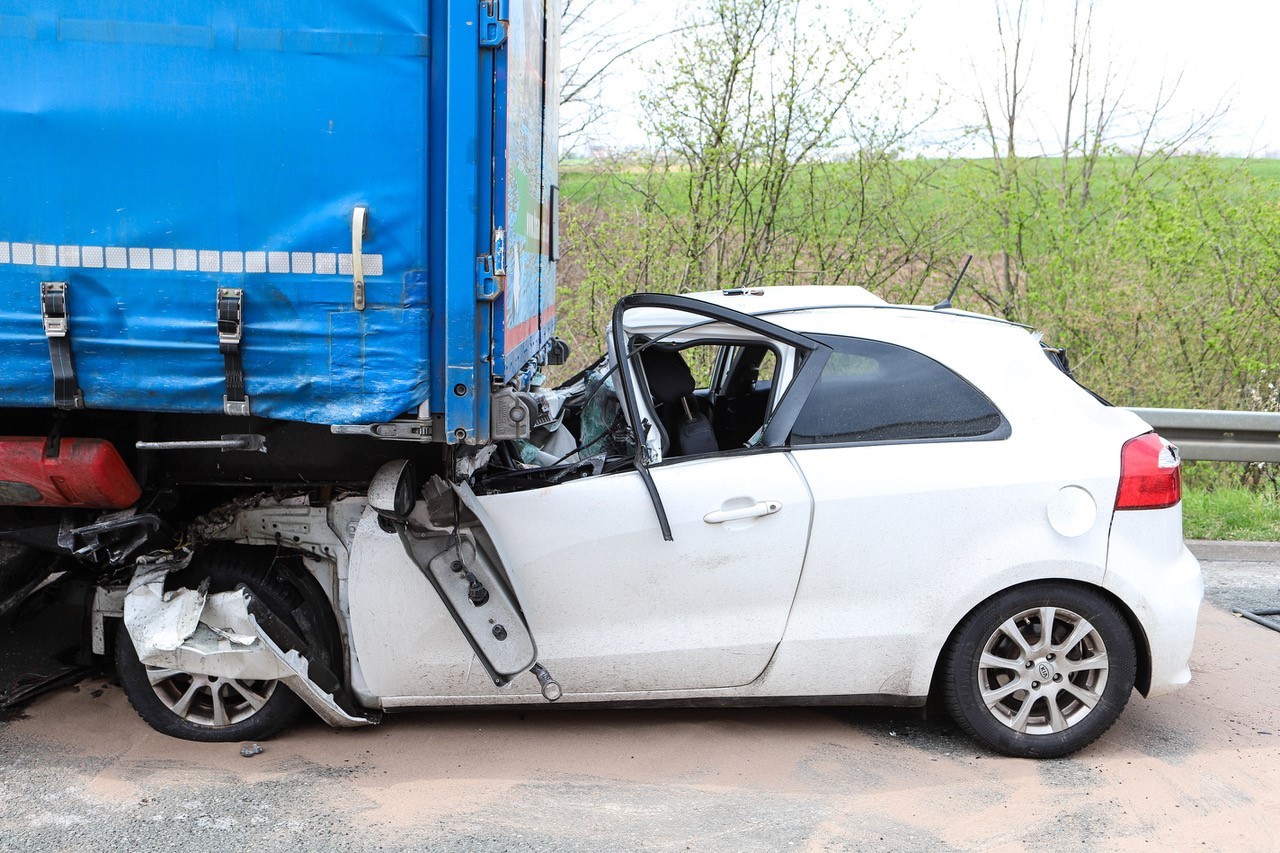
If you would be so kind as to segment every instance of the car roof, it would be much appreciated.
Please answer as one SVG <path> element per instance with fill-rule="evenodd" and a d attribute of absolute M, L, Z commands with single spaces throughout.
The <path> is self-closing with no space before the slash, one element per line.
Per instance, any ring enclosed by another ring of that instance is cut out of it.
<path fill-rule="evenodd" d="M 945 339 L 948 345 L 983 346 L 984 342 L 1000 346 L 999 340 L 1028 339 L 1023 326 L 1002 319 L 955 309 L 935 310 L 928 306 L 890 303 L 861 286 L 805 286 L 797 285 L 697 292 L 679 295 L 692 301 L 707 303 L 753 316 L 796 332 L 894 338 L 904 336 L 913 340 L 922 337 Z M 688 319 L 687 313 L 673 307 L 644 306 L 631 309 L 627 325 L 629 330 L 652 335 L 686 326 Z M 701 326 L 693 335 L 721 335 L 730 339 L 740 336 L 721 324 L 712 322 Z M 687 339 L 686 335 L 674 335 L 669 340 Z"/>
<path fill-rule="evenodd" d="M 780 310 L 824 308 L 840 306 L 888 305 L 885 300 L 860 286 L 828 286 L 795 285 L 708 291 L 686 294 L 691 298 L 750 314 Z"/>
<path fill-rule="evenodd" d="M 829 335 L 877 340 L 913 349 L 939 361 L 981 387 L 1000 377 L 1011 381 L 1029 367 L 1037 373 L 1050 364 L 1041 353 L 1038 335 L 1029 334 L 1025 327 L 993 317 L 950 309 L 933 311 L 929 306 L 894 305 L 858 286 L 780 286 L 737 291 L 714 291 L 684 294 L 690 301 L 726 307 L 800 334 Z M 627 323 L 629 332 L 662 339 L 678 347 L 700 339 L 734 340 L 754 337 L 755 333 L 712 320 L 689 327 L 689 314 L 673 307 L 644 306 L 629 309 Z"/>
<path fill-rule="evenodd" d="M 933 310 L 931 306 L 890 303 L 861 286 L 803 286 L 797 285 L 689 293 L 688 298 L 752 315 L 797 332 L 871 337 L 905 335 L 910 338 L 926 335 L 947 338 L 951 344 L 982 345 L 978 342 L 1027 338 L 1025 327 L 999 318 L 955 309 Z M 644 316 L 650 325 L 661 326 L 663 317 L 672 327 L 680 324 L 675 315 L 663 315 L 671 309 L 651 309 L 653 314 Z"/>

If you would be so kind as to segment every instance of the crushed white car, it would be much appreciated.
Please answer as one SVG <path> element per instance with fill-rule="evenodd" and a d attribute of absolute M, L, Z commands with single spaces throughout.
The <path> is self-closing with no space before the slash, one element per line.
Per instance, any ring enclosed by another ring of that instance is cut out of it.
<path fill-rule="evenodd" d="M 1080 750 L 1111 727 L 1135 689 L 1151 698 L 1185 685 L 1202 586 L 1199 565 L 1182 543 L 1179 454 L 1134 414 L 1105 404 L 1070 378 L 1059 355 L 1018 325 L 962 312 L 890 305 L 858 287 L 792 287 L 676 296 L 638 295 L 621 299 L 612 319 L 607 356 L 558 389 L 524 395 L 518 403 L 533 422 L 528 438 L 501 442 L 456 459 L 451 476 L 418 483 L 407 461 L 386 464 L 365 493 L 272 492 L 224 506 L 191 525 L 185 551 L 156 555 L 140 567 L 132 584 L 100 587 L 94 607 L 95 644 L 105 652 L 113 626 L 119 676 L 135 708 L 158 731 L 195 740 L 258 740 L 280 731 L 307 705 L 335 726 L 366 725 L 387 709 L 461 705 L 636 702 L 924 706 L 932 697 L 975 739 L 1004 754 L 1047 758 Z"/>

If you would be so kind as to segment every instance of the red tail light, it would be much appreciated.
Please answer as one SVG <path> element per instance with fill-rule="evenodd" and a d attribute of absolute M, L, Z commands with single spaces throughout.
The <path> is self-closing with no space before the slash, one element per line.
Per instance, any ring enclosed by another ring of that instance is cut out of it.
<path fill-rule="evenodd" d="M 1181 475 L 1180 458 L 1177 448 L 1152 431 L 1130 440 L 1122 448 L 1120 483 L 1115 507 L 1117 510 L 1166 508 L 1177 504 L 1181 498 Z"/>

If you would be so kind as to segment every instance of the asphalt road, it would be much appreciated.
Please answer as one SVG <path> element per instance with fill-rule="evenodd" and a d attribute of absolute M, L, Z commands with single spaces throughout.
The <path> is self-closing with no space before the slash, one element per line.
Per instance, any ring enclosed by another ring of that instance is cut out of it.
<path fill-rule="evenodd" d="M 748 850 L 1143 849 L 1174 848 L 1280 850 L 1280 634 L 1230 615 L 1230 606 L 1280 607 L 1280 562 L 1205 562 L 1208 598 L 1201 614 L 1192 685 L 1175 695 L 1149 701 L 1135 695 L 1121 720 L 1101 741 L 1069 759 L 1038 762 L 1000 758 L 974 745 L 948 722 L 899 713 L 833 709 L 657 710 L 417 713 L 394 716 L 375 729 L 336 732 L 313 722 L 268 743 L 260 756 L 241 758 L 238 745 L 191 744 L 150 732 L 108 679 L 87 681 L 44 697 L 0 730 L 0 849 L 118 849 L 187 850 L 234 846 L 259 849 Z"/>

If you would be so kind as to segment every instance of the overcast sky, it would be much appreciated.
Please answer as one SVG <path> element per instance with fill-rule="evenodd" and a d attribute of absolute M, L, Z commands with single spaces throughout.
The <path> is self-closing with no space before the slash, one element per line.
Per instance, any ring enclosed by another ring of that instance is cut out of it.
<path fill-rule="evenodd" d="M 1162 78 L 1167 84 L 1182 76 L 1168 115 L 1170 129 L 1226 103 L 1229 108 L 1204 147 L 1226 154 L 1280 155 L 1280 48 L 1280 2 L 1261 0 L 1096 0 L 1094 11 L 1095 47 L 1101 59 L 1109 60 L 1124 84 L 1127 104 L 1139 112 L 1153 103 Z M 940 93 L 950 102 L 919 143 L 922 150 L 976 119 L 972 97 L 984 68 L 989 81 L 998 43 L 993 0 L 919 0 L 910 4 L 879 0 L 883 17 L 903 23 L 911 50 L 894 69 L 907 80 L 908 90 L 922 100 L 932 93 Z M 1070 3 L 1043 0 L 1032 4 L 1028 38 L 1034 49 L 1028 117 L 1041 139 L 1054 137 L 1066 72 L 1065 53 Z M 599 139 L 626 146 L 643 144 L 634 98 L 645 85 L 644 69 L 659 66 L 672 40 L 661 40 L 618 67 L 607 84 L 605 101 L 616 107 L 596 125 Z M 629 10 L 614 25 L 639 40 L 672 26 L 688 3 L 677 0 L 638 0 L 633 6 L 621 0 L 609 8 Z"/>

